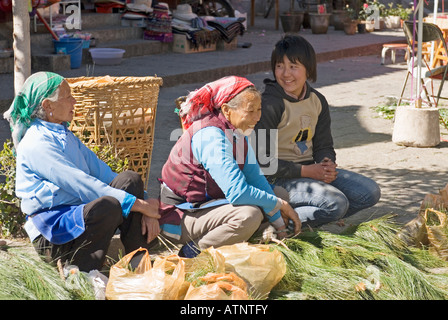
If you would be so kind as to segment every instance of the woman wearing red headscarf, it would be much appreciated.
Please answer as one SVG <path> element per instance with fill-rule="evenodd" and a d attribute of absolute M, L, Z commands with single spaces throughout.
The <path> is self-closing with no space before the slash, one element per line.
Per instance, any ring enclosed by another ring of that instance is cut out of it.
<path fill-rule="evenodd" d="M 218 247 L 248 240 L 260 226 L 264 219 L 276 228 L 279 237 L 286 237 L 289 220 L 293 221 L 295 234 L 300 231 L 300 222 L 287 202 L 275 196 L 274 192 L 262 173 L 246 136 L 252 132 L 261 115 L 261 97 L 259 92 L 250 81 L 244 78 L 231 76 L 209 83 L 188 95 L 186 100 L 181 106 L 180 115 L 186 130 L 174 146 L 162 170 L 161 187 L 160 224 L 161 232 L 174 242 L 184 244 L 180 254 L 186 257 L 193 257 L 201 250 L 211 246 Z"/>

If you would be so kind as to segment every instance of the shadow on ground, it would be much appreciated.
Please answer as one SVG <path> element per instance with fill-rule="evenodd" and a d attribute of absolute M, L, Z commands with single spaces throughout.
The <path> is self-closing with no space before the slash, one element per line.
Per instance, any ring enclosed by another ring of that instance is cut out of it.
<path fill-rule="evenodd" d="M 448 182 L 445 171 L 421 170 L 401 169 L 371 168 L 361 166 L 357 167 L 351 167 L 350 170 L 363 174 L 375 180 L 379 185 L 382 191 L 381 199 L 375 206 L 361 211 L 354 215 L 343 219 L 345 225 L 340 225 L 333 223 L 324 226 L 323 229 L 338 233 L 343 231 L 347 227 L 351 225 L 356 225 L 363 222 L 378 218 L 385 215 L 393 215 L 397 224 L 404 225 L 414 219 L 419 212 L 422 201 L 427 194 L 438 194 L 439 190 L 444 188 Z"/>
<path fill-rule="evenodd" d="M 350 105 L 350 106 L 334 108 L 330 107 L 330 111 L 332 120 L 332 132 L 334 143 L 336 149 L 343 148 L 348 148 L 380 142 L 387 142 L 391 141 L 391 134 L 382 132 L 373 132 L 366 129 L 359 120 L 360 109 L 363 107 L 354 105 Z M 376 119 L 372 117 L 369 121 L 372 122 L 377 121 L 382 122 L 383 119 Z"/>

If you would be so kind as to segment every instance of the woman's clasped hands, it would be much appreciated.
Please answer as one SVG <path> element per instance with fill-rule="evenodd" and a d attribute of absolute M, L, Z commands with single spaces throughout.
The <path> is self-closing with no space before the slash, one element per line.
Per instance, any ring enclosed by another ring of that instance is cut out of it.
<path fill-rule="evenodd" d="M 304 177 L 310 178 L 321 181 L 326 183 L 330 183 L 334 181 L 337 177 L 337 172 L 336 170 L 337 164 L 330 159 L 326 157 L 319 163 L 317 163 L 310 165 L 303 165 L 301 174 L 303 178 Z"/>

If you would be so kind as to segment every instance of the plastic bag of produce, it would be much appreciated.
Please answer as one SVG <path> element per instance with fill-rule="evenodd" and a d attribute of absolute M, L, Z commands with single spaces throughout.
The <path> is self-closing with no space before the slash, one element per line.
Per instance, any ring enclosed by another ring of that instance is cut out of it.
<path fill-rule="evenodd" d="M 205 250 L 210 252 L 212 256 L 224 256 L 225 272 L 233 272 L 238 276 L 245 280 L 248 285 L 248 291 L 250 296 L 256 299 L 266 299 L 273 287 L 282 279 L 286 272 L 286 263 L 283 256 L 279 251 L 268 245 L 253 245 L 245 242 L 232 245 L 220 247 L 216 249 L 212 248 Z M 219 255 L 210 251 L 218 251 Z"/>
<path fill-rule="evenodd" d="M 191 284 L 185 297 L 185 300 L 248 300 L 247 287 L 246 283 L 240 278 L 233 273 L 223 274 L 225 273 L 209 273 L 205 276 L 199 277 L 198 280 Z"/>
<path fill-rule="evenodd" d="M 140 300 L 144 299 L 157 300 L 171 300 L 182 299 L 188 286 L 185 285 L 185 262 L 181 259 L 177 259 L 177 265 L 173 260 L 171 256 L 163 258 L 157 258 L 152 268 L 150 257 L 146 249 L 140 248 L 123 257 L 121 260 L 111 267 L 109 279 L 106 289 L 106 298 L 110 300 Z M 143 257 L 135 270 L 130 267 L 130 261 L 138 251 L 145 251 Z"/>

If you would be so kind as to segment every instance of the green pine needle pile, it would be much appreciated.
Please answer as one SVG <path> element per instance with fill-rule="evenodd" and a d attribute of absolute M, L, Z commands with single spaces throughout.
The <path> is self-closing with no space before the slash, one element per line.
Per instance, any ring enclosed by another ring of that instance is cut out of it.
<path fill-rule="evenodd" d="M 90 300 L 95 299 L 94 290 L 87 277 L 84 273 L 71 274 L 63 281 L 56 268 L 31 254 L 19 249 L 9 249 L 5 251 L 0 250 L 0 300 Z"/>
<path fill-rule="evenodd" d="M 392 221 L 392 216 L 385 216 L 378 219 L 363 223 L 340 235 L 322 231 L 306 232 L 293 239 L 288 239 L 284 241 L 288 249 L 279 245 L 277 249 L 283 253 L 287 264 L 287 274 L 271 293 L 271 299 L 297 299 L 348 300 L 364 299 L 383 300 L 417 300 L 422 299 L 429 300 L 448 299 L 448 273 L 432 273 L 433 269 L 443 270 L 448 267 L 448 263 L 430 254 L 427 250 L 408 247 L 399 235 L 400 229 Z"/>
<path fill-rule="evenodd" d="M 363 223 L 340 235 L 323 231 L 303 232 L 299 237 L 283 241 L 287 248 L 281 245 L 273 246 L 284 254 L 287 265 L 287 272 L 281 281 L 271 292 L 270 299 L 309 299 L 332 300 L 355 300 L 359 299 L 378 300 L 446 300 L 448 296 L 448 262 L 432 255 L 425 248 L 420 249 L 407 246 L 400 235 L 400 228 L 393 223 L 391 215 Z M 86 277 L 81 273 L 76 276 L 68 276 L 67 280 L 62 280 L 55 267 L 21 250 L 8 249 L 0 252 L 0 300 L 11 299 L 30 300 L 95 299 L 93 290 Z"/>

